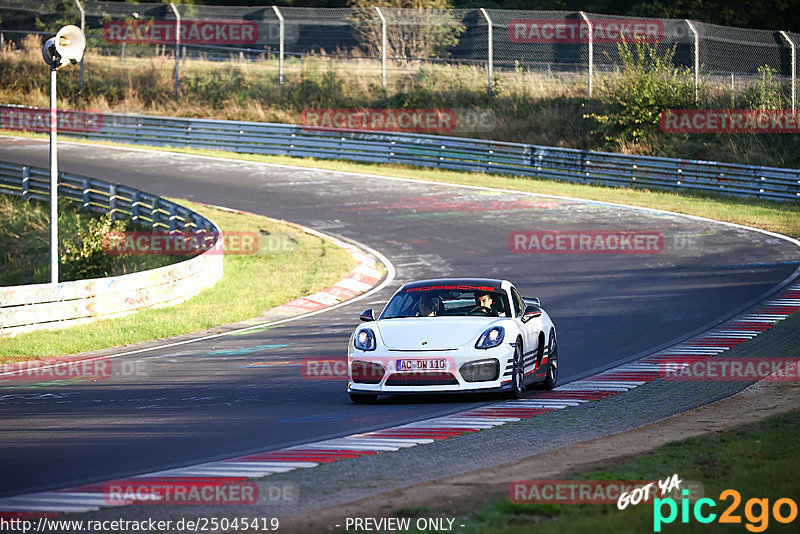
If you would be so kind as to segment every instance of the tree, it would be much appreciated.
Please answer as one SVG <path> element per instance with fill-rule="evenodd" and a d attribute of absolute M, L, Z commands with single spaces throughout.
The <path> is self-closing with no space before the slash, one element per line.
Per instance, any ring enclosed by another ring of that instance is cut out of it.
<path fill-rule="evenodd" d="M 453 11 L 449 0 L 350 0 L 350 6 L 354 8 L 353 21 L 356 34 L 363 52 L 368 55 L 377 56 L 381 54 L 382 38 L 382 25 L 375 7 L 379 7 L 387 21 L 387 56 L 413 59 L 415 58 L 445 57 L 449 55 L 448 48 L 457 45 L 459 37 L 465 28 Z"/>

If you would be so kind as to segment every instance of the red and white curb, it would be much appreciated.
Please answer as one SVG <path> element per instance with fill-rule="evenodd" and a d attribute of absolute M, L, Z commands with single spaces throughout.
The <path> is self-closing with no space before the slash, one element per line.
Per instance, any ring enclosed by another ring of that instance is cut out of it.
<path fill-rule="evenodd" d="M 350 255 L 356 259 L 357 265 L 346 277 L 332 285 L 314 294 L 298 298 L 277 307 L 275 311 L 286 311 L 295 314 L 324 309 L 355 297 L 368 291 L 380 281 L 384 274 L 380 264 L 371 256 L 352 245 L 327 236 L 334 243 L 348 251 Z"/>
<path fill-rule="evenodd" d="M 526 398 L 499 402 L 494 404 L 399 426 L 219 461 L 211 462 L 133 477 L 118 483 L 162 483 L 179 484 L 183 482 L 217 484 L 243 481 L 350 458 L 407 448 L 486 429 L 557 410 L 564 409 L 618 394 L 659 378 L 664 361 L 691 363 L 713 357 L 762 333 L 800 309 L 800 282 L 783 290 L 776 296 L 708 331 L 668 348 L 640 359 L 548 391 L 538 392 Z M 104 495 L 104 487 L 116 481 L 0 499 L 0 517 L 30 517 L 75 512 L 87 512 L 110 506 Z"/>

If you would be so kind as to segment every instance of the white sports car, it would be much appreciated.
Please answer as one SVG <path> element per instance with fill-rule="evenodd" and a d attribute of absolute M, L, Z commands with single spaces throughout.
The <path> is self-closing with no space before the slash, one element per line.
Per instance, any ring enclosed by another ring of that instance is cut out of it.
<path fill-rule="evenodd" d="M 352 402 L 373 403 L 380 394 L 466 392 L 507 392 L 517 398 L 522 396 L 526 386 L 534 384 L 547 389 L 555 387 L 558 375 L 558 362 L 555 326 L 536 298 L 523 298 L 509 281 L 489 279 L 437 279 L 408 283 L 397 289 L 378 319 L 370 308 L 359 315 L 362 322 L 350 338 L 348 348 L 348 392 Z"/>

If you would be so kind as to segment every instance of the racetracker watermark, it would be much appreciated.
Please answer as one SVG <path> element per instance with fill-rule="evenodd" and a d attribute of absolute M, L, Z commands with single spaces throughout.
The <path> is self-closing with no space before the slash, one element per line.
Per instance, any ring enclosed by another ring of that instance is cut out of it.
<path fill-rule="evenodd" d="M 106 357 L 89 358 L 73 356 L 60 356 L 62 357 L 47 358 L 21 362 L 0 364 L 0 380 L 31 380 L 35 381 L 50 380 L 92 380 L 107 379 L 111 377 L 123 377 L 146 378 L 152 375 L 150 361 L 131 361 L 119 359 L 111 360 Z"/>
<path fill-rule="evenodd" d="M 104 250 L 110 255 L 192 255 L 200 253 L 235 255 L 251 255 L 259 252 L 259 235 L 255 232 L 227 232 L 223 234 L 216 232 L 162 232 L 154 231 L 152 232 L 109 232 L 104 237 Z"/>
<path fill-rule="evenodd" d="M 19 131 L 44 132 L 50 132 L 51 115 L 50 109 L 40 108 L 24 108 L 0 107 L 0 129 Z M 87 110 L 76 110 L 58 109 L 57 114 L 57 125 L 60 132 L 97 132 L 103 127 L 103 116 L 99 111 Z"/>
<path fill-rule="evenodd" d="M 259 41 L 259 27 L 256 22 L 243 20 L 182 20 L 180 24 L 180 44 L 253 44 Z M 176 20 L 109 20 L 104 25 L 104 38 L 106 42 L 114 44 L 176 44 Z"/>
<path fill-rule="evenodd" d="M 304 379 L 311 380 L 320 380 L 343 379 L 347 377 L 347 362 L 346 358 L 325 357 L 309 357 L 302 360 L 301 367 L 301 374 Z"/>
<path fill-rule="evenodd" d="M 655 481 L 625 481 L 603 480 L 540 480 L 538 481 L 517 481 L 510 483 L 508 491 L 509 499 L 515 503 L 568 504 L 611 504 L 616 503 L 620 496 L 651 485 L 655 485 Z M 644 502 L 653 502 L 654 492 L 649 492 Z"/>
<path fill-rule="evenodd" d="M 365 383 L 379 383 L 385 374 L 395 375 L 395 380 L 400 382 L 412 380 L 439 379 L 442 373 L 446 373 L 456 368 L 455 362 L 450 358 L 388 358 L 381 361 L 369 361 L 354 355 L 350 365 L 351 378 L 356 382 Z M 348 362 L 345 358 L 325 357 L 310 357 L 304 359 L 301 364 L 301 374 L 304 379 L 311 380 L 321 380 L 344 379 L 348 378 Z"/>
<path fill-rule="evenodd" d="M 112 361 L 104 357 L 87 359 L 67 356 L 12 363 L 0 364 L 0 380 L 61 380 L 84 379 L 90 380 L 107 379 L 112 375 Z"/>
<path fill-rule="evenodd" d="M 552 43 L 588 43 L 591 35 L 593 43 L 631 43 L 635 42 L 654 43 L 664 40 L 664 28 L 662 23 L 655 19 L 605 19 L 591 20 L 591 29 L 585 21 L 578 19 L 571 20 L 557 19 L 517 19 L 510 23 L 508 29 L 509 39 L 514 43 L 529 43 L 533 44 Z"/>
<path fill-rule="evenodd" d="M 634 504 L 652 501 L 663 494 L 658 490 L 663 486 L 659 481 L 587 480 L 536 480 L 534 481 L 515 481 L 509 484 L 508 493 L 509 499 L 515 503 L 564 504 L 611 504 L 618 503 L 620 499 L 630 501 Z M 704 490 L 702 483 L 694 481 L 683 481 L 682 487 L 692 487 L 694 495 L 702 497 Z M 664 495 L 674 495 L 677 499 L 680 495 L 680 489 L 674 488 L 667 492 L 665 487 Z"/>
<path fill-rule="evenodd" d="M 629 231 L 579 230 L 573 231 L 559 230 L 526 231 L 520 230 L 509 233 L 508 245 L 511 252 L 515 254 L 654 254 L 661 253 L 664 248 L 664 238 L 660 231 Z"/>
<path fill-rule="evenodd" d="M 688 363 L 684 361 L 665 361 L 660 364 L 660 374 L 665 380 L 686 381 L 755 381 L 759 380 L 776 381 L 800 381 L 800 362 L 792 358 L 729 358 L 719 357 Z"/>
<path fill-rule="evenodd" d="M 300 124 L 307 127 L 352 130 L 387 131 L 426 133 L 479 132 L 493 131 L 496 126 L 496 117 L 493 111 L 487 109 L 436 108 L 321 108 L 304 110 L 301 115 Z"/>
<path fill-rule="evenodd" d="M 667 110 L 662 112 L 659 120 L 660 128 L 666 133 L 800 133 L 800 116 L 791 110 L 705 109 L 684 109 L 680 110 Z"/>
<path fill-rule="evenodd" d="M 188 480 L 184 479 L 172 480 L 160 476 L 157 480 L 137 479 L 112 481 L 104 485 L 104 499 L 106 504 L 115 506 L 126 505 L 240 505 L 267 504 L 284 504 L 297 501 L 299 493 L 298 486 L 293 483 L 270 484 L 265 487 L 260 488 L 258 484 L 233 478 L 208 478 Z"/>

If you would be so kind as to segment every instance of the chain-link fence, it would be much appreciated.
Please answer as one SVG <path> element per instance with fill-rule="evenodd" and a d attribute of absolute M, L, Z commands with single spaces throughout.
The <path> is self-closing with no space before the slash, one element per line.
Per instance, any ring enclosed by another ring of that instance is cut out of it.
<path fill-rule="evenodd" d="M 580 12 L 477 9 L 429 10 L 381 8 L 307 8 L 263 6 L 207 6 L 64 0 L 4 0 L 0 2 L 0 45 L 19 41 L 28 33 L 52 34 L 65 24 L 83 24 L 90 52 L 120 57 L 159 57 L 175 60 L 175 86 L 178 90 L 180 60 L 199 59 L 215 61 L 258 61 L 275 67 L 278 83 L 283 85 L 284 69 L 302 69 L 304 61 L 330 61 L 368 73 L 373 71 L 386 92 L 387 74 L 417 69 L 426 64 L 470 65 L 485 72 L 488 92 L 492 91 L 492 80 L 508 72 L 524 70 L 543 74 L 547 78 L 568 78 L 585 85 L 590 97 L 597 72 L 612 72 L 623 65 L 625 45 L 637 42 L 647 44 L 676 65 L 694 73 L 696 87 L 705 82 L 738 84 L 754 82 L 768 74 L 792 85 L 793 110 L 796 98 L 796 49 L 800 44 L 800 35 L 788 32 L 727 27 L 686 20 L 633 18 Z"/>

